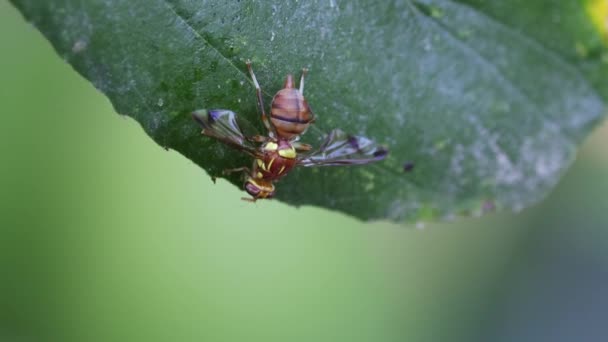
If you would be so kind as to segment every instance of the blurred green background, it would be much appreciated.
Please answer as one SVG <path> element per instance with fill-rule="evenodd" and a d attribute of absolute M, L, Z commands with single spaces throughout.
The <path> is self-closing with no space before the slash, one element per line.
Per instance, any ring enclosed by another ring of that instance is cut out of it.
<path fill-rule="evenodd" d="M 4 0 L 0 4 L 0 272 L 0 341 L 600 341 L 608 339 L 608 159 L 604 147 L 608 142 L 608 125 L 598 128 L 583 147 L 575 164 L 546 202 L 517 214 L 504 213 L 446 223 L 408 226 L 385 223 L 365 224 L 343 215 L 308 207 L 297 209 L 270 201 L 253 205 L 240 200 L 242 191 L 220 179 L 215 186 L 205 172 L 177 153 L 157 146 L 133 120 L 115 114 L 109 101 L 58 57 L 47 41 Z"/>

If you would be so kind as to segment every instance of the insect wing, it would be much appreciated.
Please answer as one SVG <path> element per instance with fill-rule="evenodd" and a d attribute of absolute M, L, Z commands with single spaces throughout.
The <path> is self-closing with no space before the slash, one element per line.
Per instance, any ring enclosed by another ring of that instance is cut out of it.
<path fill-rule="evenodd" d="M 299 162 L 300 165 L 307 166 L 328 166 L 351 165 L 360 165 L 382 160 L 388 155 L 388 150 L 366 137 L 349 135 L 339 129 L 334 129 L 327 137 L 324 143 L 317 151 L 303 157 Z"/>
<path fill-rule="evenodd" d="M 236 148 L 244 151 L 252 155 L 256 155 L 256 148 L 247 140 L 238 124 L 235 113 L 229 110 L 219 109 L 212 110 L 199 110 L 192 113 L 193 118 L 203 127 L 203 134 L 219 140 L 224 143 Z"/>

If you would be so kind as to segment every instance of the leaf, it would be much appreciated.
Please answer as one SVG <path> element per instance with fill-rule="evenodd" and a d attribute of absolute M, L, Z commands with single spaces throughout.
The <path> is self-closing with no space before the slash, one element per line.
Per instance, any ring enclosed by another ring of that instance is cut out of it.
<path fill-rule="evenodd" d="M 237 112 L 241 121 L 261 130 L 253 86 L 247 75 L 244 60 L 251 58 L 268 106 L 272 96 L 280 87 L 286 74 L 307 66 L 310 70 L 305 94 L 318 119 L 302 140 L 318 146 L 324 134 L 336 128 L 384 143 L 391 151 L 388 159 L 380 163 L 364 166 L 297 169 L 278 184 L 277 198 L 289 204 L 322 206 L 364 219 L 421 220 L 465 214 L 479 214 L 495 208 L 521 209 L 545 197 L 574 158 L 577 146 L 605 114 L 608 94 L 606 41 L 589 13 L 591 2 L 574 0 L 498 1 L 468 0 L 323 1 L 115 0 L 10 0 L 49 39 L 59 54 L 110 99 L 118 112 L 133 117 L 158 144 L 180 152 L 216 177 L 222 170 L 251 164 L 249 157 L 202 135 L 189 113 L 196 109 L 224 108 Z M 238 175 L 229 180 L 241 187 Z"/>

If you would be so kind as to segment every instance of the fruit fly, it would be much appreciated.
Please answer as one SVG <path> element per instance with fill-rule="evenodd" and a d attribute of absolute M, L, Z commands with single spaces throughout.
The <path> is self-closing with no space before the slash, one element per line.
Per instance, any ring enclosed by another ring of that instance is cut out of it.
<path fill-rule="evenodd" d="M 202 134 L 216 139 L 249 155 L 254 159 L 252 167 L 247 167 L 225 170 L 224 174 L 243 172 L 245 176 L 244 188 L 251 197 L 243 200 L 255 201 L 259 199 L 272 198 L 275 194 L 275 182 L 287 174 L 295 167 L 354 165 L 366 164 L 382 160 L 387 156 L 389 151 L 366 137 L 350 135 L 339 129 L 332 130 L 318 149 L 313 150 L 312 146 L 297 141 L 315 119 L 315 117 L 304 96 L 304 81 L 308 70 L 303 68 L 298 88 L 295 87 L 292 74 L 287 75 L 283 88 L 277 92 L 271 103 L 270 116 L 267 115 L 263 101 L 262 91 L 251 66 L 251 62 L 247 61 L 247 67 L 256 90 L 257 99 L 262 121 L 267 131 L 267 135 L 246 136 L 239 126 L 235 112 L 225 109 L 199 110 L 192 113 L 193 118 L 203 127 Z"/>

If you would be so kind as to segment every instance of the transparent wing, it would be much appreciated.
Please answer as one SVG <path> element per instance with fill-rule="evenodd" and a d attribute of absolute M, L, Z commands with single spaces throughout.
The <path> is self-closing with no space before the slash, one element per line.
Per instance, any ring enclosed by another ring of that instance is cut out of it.
<path fill-rule="evenodd" d="M 215 109 L 213 110 L 198 110 L 192 113 L 193 119 L 199 123 L 203 128 L 203 134 L 214 138 L 226 144 L 243 151 L 251 155 L 257 155 L 257 148 L 246 138 L 237 122 L 235 113 L 229 110 L 221 109 Z"/>
<path fill-rule="evenodd" d="M 360 165 L 382 160 L 388 155 L 388 150 L 366 137 L 349 135 L 339 129 L 333 129 L 330 133 L 321 147 L 317 150 L 308 155 L 304 155 L 298 162 L 302 166 L 328 166 L 351 165 Z"/>

